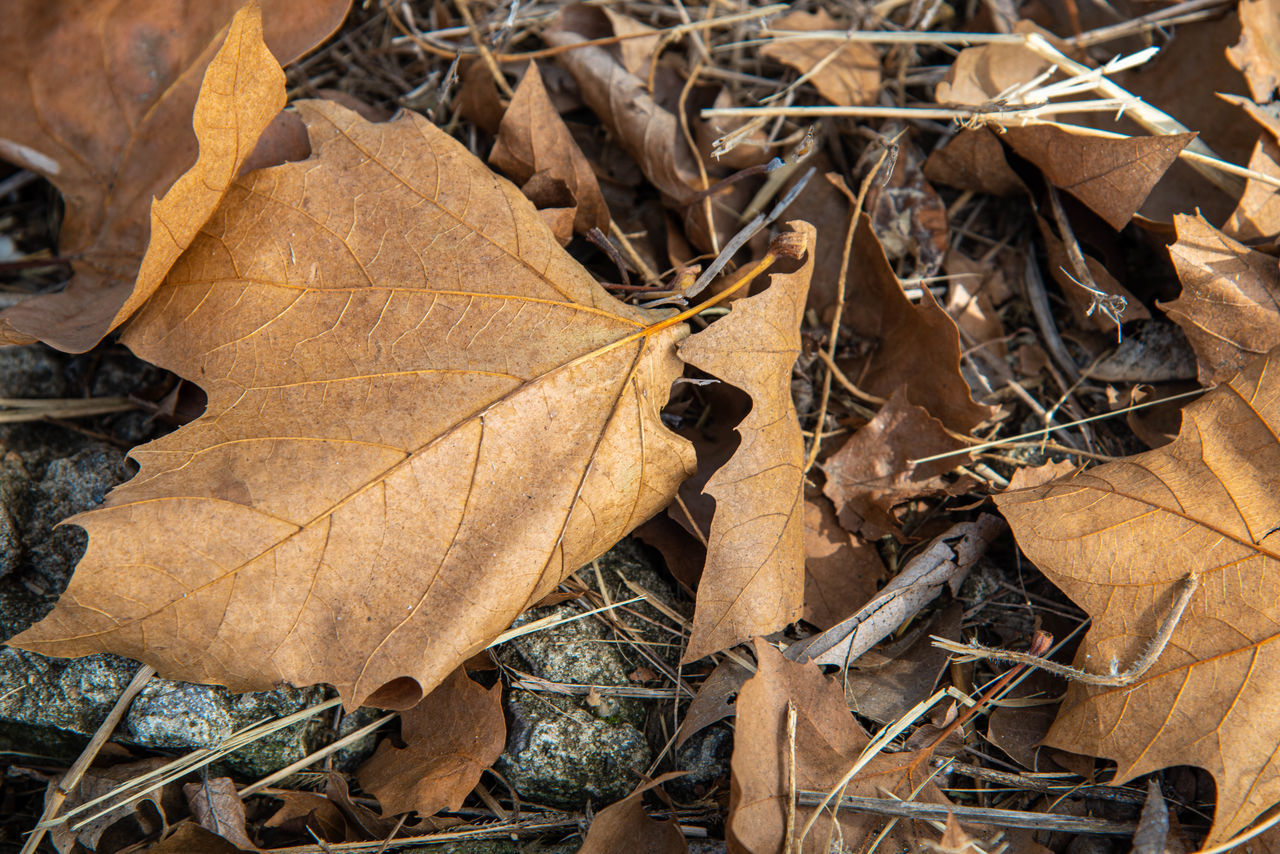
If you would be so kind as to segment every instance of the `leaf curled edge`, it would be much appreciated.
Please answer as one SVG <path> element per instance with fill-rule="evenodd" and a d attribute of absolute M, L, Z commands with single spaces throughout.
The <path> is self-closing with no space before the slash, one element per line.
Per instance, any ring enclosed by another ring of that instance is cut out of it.
<path fill-rule="evenodd" d="M 691 448 L 662 425 L 659 412 L 681 367 L 674 345 L 688 330 L 681 324 L 650 332 L 651 315 L 616 302 L 562 249 L 526 197 L 420 115 L 376 125 L 331 102 L 297 103 L 311 138 L 312 157 L 241 177 L 161 288 L 127 327 L 124 340 L 139 356 L 200 384 L 209 396 L 205 415 L 178 431 L 132 452 L 141 470 L 99 509 L 74 519 L 89 532 L 89 547 L 55 611 L 13 642 L 58 657 L 108 651 L 140 659 L 171 677 L 256 691 L 280 682 L 334 684 L 347 704 L 408 708 L 509 625 L 517 614 L 662 507 L 694 467 Z"/>

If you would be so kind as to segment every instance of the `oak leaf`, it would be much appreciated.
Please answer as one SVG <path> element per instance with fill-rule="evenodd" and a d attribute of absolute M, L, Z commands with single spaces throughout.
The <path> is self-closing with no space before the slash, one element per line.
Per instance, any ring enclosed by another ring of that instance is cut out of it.
<path fill-rule="evenodd" d="M 363 789 L 378 799 L 385 817 L 413 811 L 427 817 L 445 809 L 457 810 L 477 784 L 483 772 L 495 762 L 506 744 L 506 726 L 503 713 L 501 682 L 487 690 L 470 679 L 461 667 L 413 708 L 402 713 L 401 736 L 407 746 L 398 749 L 385 739 L 371 758 L 360 767 L 357 776 Z"/>
<path fill-rule="evenodd" d="M 847 295 L 843 321 L 855 337 L 862 351 L 837 360 L 844 373 L 868 393 L 889 399 L 898 389 L 905 389 L 906 402 L 923 407 L 949 429 L 965 433 L 994 412 L 993 408 L 976 403 L 960 370 L 960 341 L 956 325 L 925 288 L 920 305 L 915 305 L 906 296 L 867 218 L 863 213 L 856 230 L 848 264 Z M 845 222 L 830 222 L 819 237 L 839 231 L 839 241 L 844 239 Z"/>
<path fill-rule="evenodd" d="M 730 852 L 765 854 L 784 850 L 789 768 L 794 761 L 797 790 L 832 791 L 871 740 L 850 712 L 840 683 L 824 675 L 816 664 L 788 661 L 770 645 L 756 640 L 758 672 L 745 683 L 738 698 L 731 772 L 730 812 L 725 832 Z M 907 767 L 919 753 L 881 753 L 872 758 L 842 794 L 869 797 L 911 797 L 919 786 L 917 800 L 928 803 L 947 803 L 937 786 L 926 782 L 928 768 L 913 772 Z M 839 812 L 841 840 L 846 849 L 859 852 L 889 822 L 886 818 L 844 810 Z M 915 850 L 920 840 L 932 836 L 924 823 L 901 820 L 890 830 L 881 847 L 887 850 Z M 824 810 L 796 851 L 805 854 L 827 851 L 831 810 Z M 788 702 L 796 711 L 795 752 L 791 755 L 786 723 Z M 795 814 L 795 839 L 815 811 L 811 807 L 798 807 Z"/>
<path fill-rule="evenodd" d="M 805 558 L 803 440 L 790 389 L 791 371 L 800 352 L 800 327 L 813 268 L 814 227 L 806 222 L 792 222 L 789 227 L 803 238 L 805 261 L 793 272 L 773 275 L 767 291 L 735 302 L 729 315 L 679 345 L 681 359 L 751 394 L 753 406 L 738 428 L 742 442 L 731 458 L 710 477 L 704 491 L 716 499 L 716 510 L 708 538 L 707 561 L 699 588 L 691 635 L 683 660 L 692 661 L 747 639 L 781 629 L 799 617 L 803 599 Z"/>
<path fill-rule="evenodd" d="M 58 657 L 110 651 L 147 662 L 169 677 L 259 691 L 278 682 L 334 684 L 347 704 L 409 708 L 569 574 L 663 507 L 695 466 L 690 446 L 663 426 L 658 413 L 682 368 L 674 347 L 687 328 L 615 301 L 561 248 L 527 199 L 439 129 L 412 112 L 389 124 L 372 124 L 330 102 L 306 101 L 294 105 L 308 126 L 313 157 L 241 177 L 161 288 L 129 324 L 122 339 L 138 356 L 200 384 L 209 396 L 206 414 L 180 430 L 133 451 L 141 471 L 95 511 L 73 519 L 89 533 L 88 549 L 55 611 L 12 643 Z"/>
<path fill-rule="evenodd" d="M 240 12 L 225 39 L 227 23 L 244 0 L 216 0 L 196 6 L 164 0 L 119 5 L 24 0 L 8 10 L 0 41 L 0 112 L 8 118 L 0 134 L 0 155 L 47 178 L 63 193 L 67 212 L 59 238 L 60 252 L 72 259 L 73 277 L 64 290 L 29 300 L 0 313 L 0 343 L 19 344 L 40 340 L 67 351 L 86 351 L 122 321 L 156 288 L 251 153 L 258 136 L 284 104 L 283 75 L 275 58 L 288 62 L 327 37 L 344 18 L 350 0 L 299 3 L 294 0 L 265 0 L 262 20 L 254 2 Z"/>
<path fill-rule="evenodd" d="M 1207 386 L 1228 379 L 1250 361 L 1280 343 L 1280 269 L 1275 258 L 1249 248 L 1222 233 L 1200 217 L 1176 215 L 1174 221 L 1178 240 L 1168 249 L 1183 287 L 1180 297 L 1160 307 L 1181 327 L 1197 356 L 1199 380 Z"/>
<path fill-rule="evenodd" d="M 1272 101 L 1280 84 L 1280 15 L 1274 0 L 1244 0 L 1239 4 L 1240 28 L 1240 42 L 1227 50 L 1227 58 L 1246 77 L 1253 100 L 1260 105 Z"/>
<path fill-rule="evenodd" d="M 1275 349 L 1183 410 L 1182 430 L 1170 445 L 1028 489 L 1004 493 L 996 499 L 1023 550 L 1058 587 L 1091 615 L 1092 625 L 1076 657 L 1076 665 L 1095 672 L 1124 670 L 1150 645 L 1189 574 L 1199 579 L 1185 612 L 1153 667 L 1124 687 L 1088 687 L 1073 681 L 1046 744 L 1116 760 L 1117 784 L 1169 765 L 1195 764 L 1213 774 L 1218 794 L 1213 827 L 1205 844 L 1220 843 L 1280 798 L 1280 779 L 1274 759 L 1280 740 L 1277 633 L 1280 608 L 1271 592 L 1280 570 L 1277 546 L 1280 497 L 1274 486 L 1280 467 L 1280 349 Z"/>
<path fill-rule="evenodd" d="M 681 776 L 684 772 L 671 772 L 639 787 L 625 798 L 601 810 L 592 821 L 578 854 L 613 854 L 624 850 L 633 854 L 688 854 L 688 845 L 677 822 L 672 819 L 663 820 L 651 818 L 645 810 L 642 799 L 644 792 L 670 779 Z"/>

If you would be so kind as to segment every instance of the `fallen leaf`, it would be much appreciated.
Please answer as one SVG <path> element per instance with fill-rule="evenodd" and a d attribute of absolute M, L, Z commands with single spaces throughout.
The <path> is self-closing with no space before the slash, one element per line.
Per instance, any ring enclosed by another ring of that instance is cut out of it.
<path fill-rule="evenodd" d="M 357 777 L 363 789 L 378 799 L 384 817 L 412 811 L 427 817 L 446 809 L 457 810 L 479 781 L 483 771 L 495 762 L 506 744 L 506 727 L 501 699 L 501 682 L 486 690 L 466 676 L 465 670 L 457 670 L 413 708 L 402 713 L 401 737 L 407 746 L 397 749 L 385 738 L 373 756 L 359 768 Z"/>
<path fill-rule="evenodd" d="M 145 661 L 168 677 L 261 691 L 279 682 L 334 684 L 347 704 L 409 708 L 567 576 L 666 505 L 695 464 L 687 443 L 664 428 L 658 413 L 682 367 L 673 349 L 687 329 L 615 301 L 560 248 L 528 200 L 440 130 L 413 112 L 389 124 L 371 124 L 327 101 L 295 104 L 309 128 L 312 158 L 254 173 L 234 183 L 223 205 L 122 339 L 139 357 L 200 383 L 209 397 L 205 416 L 133 452 L 141 471 L 96 510 L 73 520 L 90 532 L 88 549 L 55 611 L 12 643 L 59 657 L 110 651 Z"/>
<path fill-rule="evenodd" d="M 887 399 L 898 389 L 905 389 L 906 401 L 925 409 L 952 430 L 965 433 L 993 413 L 995 409 L 975 403 L 960 370 L 960 342 L 955 324 L 926 289 L 919 307 L 907 299 L 864 213 L 857 228 L 849 261 L 846 304 L 843 321 L 866 353 L 839 357 L 838 362 L 848 377 L 865 391 Z M 839 240 L 844 240 L 845 223 L 832 223 L 840 232 Z"/>
<path fill-rule="evenodd" d="M 1117 761 L 1116 785 L 1170 765 L 1196 765 L 1213 775 L 1218 792 L 1213 826 L 1204 844 L 1213 845 L 1235 834 L 1280 798 L 1280 776 L 1271 758 L 1280 742 L 1274 669 L 1277 613 L 1274 597 L 1258 594 L 1272 584 L 1280 558 L 1275 549 L 1280 503 L 1273 472 L 1280 470 L 1280 390 L 1279 351 L 1274 350 L 1184 409 L 1180 436 L 1169 445 L 1026 490 L 1005 493 L 996 499 L 1022 548 L 1051 581 L 1090 615 L 1092 623 L 1076 657 L 1076 666 L 1103 673 L 1128 668 L 1149 645 L 1189 573 L 1201 580 L 1163 652 L 1148 671 L 1126 687 L 1088 687 L 1072 681 L 1047 741 L 1048 745 Z"/>
<path fill-rule="evenodd" d="M 1043 216 L 1035 214 L 1038 231 L 1044 243 L 1048 272 L 1057 283 L 1078 325 L 1086 329 L 1092 328 L 1114 335 L 1116 323 L 1103 312 L 1095 308 L 1096 299 L 1081 283 L 1075 273 L 1065 245 Z M 1094 286 L 1106 294 L 1124 299 L 1126 308 L 1119 315 L 1122 323 L 1150 318 L 1150 313 L 1141 302 L 1127 289 L 1098 261 L 1090 255 L 1085 254 L 1082 247 L 1082 254 Z"/>
<path fill-rule="evenodd" d="M 1032 80 L 1051 67 L 1051 63 L 1023 44 L 988 44 L 962 49 L 935 90 L 935 99 L 938 104 L 957 106 L 983 106 L 993 101 L 1008 90 Z M 1018 33 L 1039 32 L 1038 28 L 1025 20 L 1016 27 Z"/>
<path fill-rule="evenodd" d="M 531 61 L 502 120 L 497 138 L 488 162 L 520 185 L 538 208 L 551 207 L 550 200 L 530 192 L 531 180 L 539 176 L 561 181 L 571 194 L 573 211 L 572 229 L 582 235 L 594 227 L 607 234 L 609 229 L 609 213 L 590 164 L 573 139 L 563 120 L 551 104 L 536 64 Z"/>
<path fill-rule="evenodd" d="M 936 854 L 984 854 L 985 850 L 965 831 L 953 814 L 949 814 L 944 829 L 941 839 L 936 843 L 929 845 L 928 849 Z"/>
<path fill-rule="evenodd" d="M 592 821 L 578 854 L 613 854 L 624 851 L 634 854 L 687 854 L 688 846 L 677 822 L 673 819 L 662 820 L 651 818 L 644 808 L 642 797 L 646 791 L 670 779 L 681 776 L 683 772 L 667 773 L 638 788 L 625 798 L 601 810 Z"/>
<path fill-rule="evenodd" d="M 1227 49 L 1227 58 L 1246 77 L 1253 100 L 1260 105 L 1272 101 L 1280 82 L 1280 12 L 1274 0 L 1242 0 L 1238 7 L 1240 26 L 1240 41 L 1234 46 Z"/>
<path fill-rule="evenodd" d="M 836 106 L 868 105 L 877 102 L 881 82 L 880 58 L 876 49 L 869 44 L 841 39 L 796 39 L 787 37 L 787 32 L 829 31 L 843 29 L 825 9 L 820 8 L 815 12 L 793 11 L 770 23 L 770 31 L 774 38 L 760 49 L 760 55 L 787 65 L 804 75 L 809 75 L 808 80 L 827 101 Z"/>
<path fill-rule="evenodd" d="M 1168 249 L 1184 289 L 1176 300 L 1160 306 L 1182 329 L 1197 354 L 1200 383 L 1211 386 L 1230 378 L 1253 358 L 1280 344 L 1280 269 L 1275 258 L 1250 249 L 1223 234 L 1200 217 L 1180 215 L 1174 219 L 1178 240 Z"/>
<path fill-rule="evenodd" d="M 734 715 L 736 710 L 735 699 L 745 681 L 752 675 L 750 670 L 727 657 L 703 680 L 688 707 L 676 735 L 675 746 L 677 750 L 693 735 L 711 725 Z"/>
<path fill-rule="evenodd" d="M 1047 181 L 1077 198 L 1117 230 L 1123 229 L 1182 151 L 1196 136 L 1192 133 L 1112 139 L 1081 131 L 1069 131 L 1052 124 L 1005 128 L 1000 138 L 1019 155 L 1038 167 Z"/>
<path fill-rule="evenodd" d="M 272 794 L 283 802 L 280 808 L 264 822 L 264 827 L 281 829 L 296 834 L 305 835 L 312 833 L 320 839 L 330 842 L 354 841 L 348 832 L 348 824 L 340 809 L 330 800 L 322 795 L 313 792 L 284 790 Z"/>
<path fill-rule="evenodd" d="M 795 644 L 785 652 L 789 659 L 846 667 L 917 614 L 922 607 L 940 595 L 945 586 L 956 596 L 970 569 L 1004 528 L 997 516 L 984 514 L 974 521 L 955 524 L 907 563 L 873 599 L 855 613 L 826 632 Z"/>
<path fill-rule="evenodd" d="M 730 851 L 770 854 L 784 850 L 789 770 L 792 763 L 786 725 L 788 702 L 795 708 L 797 721 L 794 762 L 797 790 L 829 792 L 852 766 L 870 740 L 849 711 L 839 683 L 823 675 L 815 664 L 789 661 L 770 645 L 756 640 L 758 671 L 744 686 L 737 701 L 729 815 L 726 831 Z M 922 788 L 915 799 L 935 804 L 946 800 L 934 784 L 925 782 L 928 770 L 920 771 L 916 780 L 909 779 L 904 767 L 918 755 L 910 753 L 880 754 L 874 757 L 843 791 L 845 795 L 872 797 L 910 796 L 918 785 Z M 839 820 L 843 846 L 859 852 L 889 821 L 881 817 L 842 810 Z M 879 847 L 884 851 L 915 850 L 920 840 L 933 836 L 924 823 L 898 820 Z M 831 831 L 829 811 L 824 811 L 796 851 L 808 854 L 827 851 L 826 841 Z M 797 840 L 814 809 L 799 806 L 794 813 Z"/>
<path fill-rule="evenodd" d="M 66 823 L 54 825 L 49 832 L 50 840 L 59 852 L 71 852 L 79 845 L 95 851 L 106 834 L 123 836 L 125 844 L 167 830 L 169 819 L 179 816 L 183 807 L 182 798 L 174 783 L 152 792 L 134 802 L 123 804 L 95 818 L 90 818 L 74 830 Z M 105 767 L 88 769 L 63 803 L 63 810 L 73 810 L 111 792 L 123 783 L 152 772 L 165 765 L 168 760 L 161 758 L 152 758 Z M 50 783 L 49 794 L 54 791 L 54 783 Z M 125 828 L 121 823 L 131 823 Z"/>
<path fill-rule="evenodd" d="M 925 178 L 922 171 L 923 156 L 915 145 L 905 139 L 898 143 L 898 154 L 892 172 L 873 186 L 865 202 L 877 235 L 888 257 L 892 259 L 911 257 L 916 262 L 910 278 L 929 278 L 937 273 L 947 252 L 950 238 L 945 204 Z M 888 136 L 896 134 L 892 125 L 880 132 Z"/>
<path fill-rule="evenodd" d="M 1250 177 L 1246 183 L 1245 191 L 1231 216 L 1222 229 L 1225 234 L 1238 241 L 1249 242 L 1264 240 L 1274 243 L 1280 235 L 1280 194 L 1275 186 Z M 1275 139 L 1263 136 L 1255 147 L 1248 165 L 1251 170 L 1276 178 L 1280 178 L 1280 146 Z"/>
<path fill-rule="evenodd" d="M 951 139 L 946 145 L 930 154 L 923 167 L 923 172 L 928 181 L 978 193 L 986 193 L 1002 197 L 1020 195 L 1026 192 L 1025 185 L 1008 164 L 1003 146 L 993 131 L 985 127 L 963 130 Z"/>
<path fill-rule="evenodd" d="M 209 831 L 197 824 L 187 822 L 178 826 L 170 836 L 147 848 L 148 852 L 160 852 L 160 854 L 239 854 L 242 850 L 224 838 Z"/>
<path fill-rule="evenodd" d="M 813 494 L 806 496 L 804 510 L 805 538 L 805 558 L 804 619 L 820 629 L 828 628 L 865 603 L 874 595 L 885 574 L 885 568 L 874 545 L 848 532 L 840 525 L 831 502 L 815 490 Z"/>
<path fill-rule="evenodd" d="M 814 227 L 806 222 L 788 222 L 788 228 L 803 241 L 805 260 L 794 272 L 772 275 L 766 291 L 735 302 L 729 315 L 678 345 L 682 360 L 751 394 L 753 406 L 737 429 L 742 441 L 732 457 L 709 478 L 704 491 L 716 499 L 716 510 L 709 533 L 707 559 L 698 590 L 691 634 L 683 659 L 687 663 L 750 638 L 782 628 L 800 617 L 804 583 L 804 444 L 790 388 L 791 372 L 800 351 L 800 327 L 813 268 Z"/>
<path fill-rule="evenodd" d="M 624 150 L 634 158 L 652 184 L 676 205 L 685 205 L 694 190 L 701 187 L 694 157 L 685 142 L 676 116 L 658 103 L 647 89 L 644 80 L 631 72 L 607 50 L 601 47 L 588 45 L 561 54 L 557 57 L 578 82 L 584 101 L 609 128 Z M 570 45 L 586 40 L 585 36 L 571 29 L 557 28 L 546 32 L 545 37 L 551 45 Z M 562 14 L 562 26 L 571 26 L 575 18 Z"/>
<path fill-rule="evenodd" d="M 1143 806 L 1138 825 L 1133 841 L 1133 854 L 1166 854 L 1170 826 L 1168 808 L 1157 780 L 1153 778 L 1148 781 L 1147 798 Z"/>
<path fill-rule="evenodd" d="M 952 436 L 938 419 L 931 416 L 924 408 L 907 402 L 905 392 L 899 389 L 872 420 L 853 434 L 837 452 L 820 464 L 827 478 L 822 490 L 835 506 L 840 523 L 845 529 L 873 542 L 885 536 L 901 536 L 901 528 L 893 512 L 894 507 L 917 497 L 938 493 L 946 487 L 941 476 L 965 461 L 968 455 L 958 454 L 916 465 L 912 460 L 962 450 L 967 445 Z"/>
<path fill-rule="evenodd" d="M 253 149 L 257 136 L 284 104 L 283 77 L 275 57 L 286 63 L 326 38 L 344 18 L 350 0 L 301 3 L 290 0 L 264 0 L 263 25 L 252 5 L 237 16 L 230 38 L 223 38 L 227 23 L 244 0 L 217 0 L 191 8 L 165 0 L 154 0 L 129 6 L 26 0 L 9 9 L 0 42 L 0 111 L 9 118 L 0 134 L 0 155 L 45 177 L 64 195 L 67 212 L 59 237 L 59 250 L 72 260 L 74 276 L 65 289 L 26 301 L 0 313 L 0 342 L 19 344 L 39 339 L 69 352 L 90 349 L 158 286 L 168 269 L 216 205 L 224 189 Z M 271 50 L 262 47 L 258 27 Z"/>
<path fill-rule="evenodd" d="M 206 830 L 219 836 L 241 849 L 256 850 L 257 846 L 249 839 L 244 804 L 239 796 L 234 781 L 225 776 L 208 778 L 199 782 L 184 784 L 183 792 L 195 821 Z"/>

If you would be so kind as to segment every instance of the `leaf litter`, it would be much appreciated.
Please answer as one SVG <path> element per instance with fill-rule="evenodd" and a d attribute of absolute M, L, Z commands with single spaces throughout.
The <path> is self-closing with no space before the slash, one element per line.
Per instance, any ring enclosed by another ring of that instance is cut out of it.
<path fill-rule="evenodd" d="M 89 548 L 52 613 L 12 642 L 50 655 L 124 654 L 177 678 L 258 690 L 282 682 L 332 684 L 345 705 L 403 709 L 400 732 L 352 777 L 330 770 L 323 795 L 207 777 L 155 822 L 92 825 L 176 851 L 280 839 L 376 844 L 393 836 L 582 838 L 586 850 L 686 851 L 685 835 L 723 835 L 730 851 L 1065 850 L 1073 835 L 1123 839 L 1157 820 L 1141 810 L 1148 784 L 1166 796 L 1161 836 L 1206 845 L 1243 841 L 1279 801 L 1267 617 L 1276 525 L 1276 217 L 1274 3 L 1248 0 L 1235 20 L 1174 19 L 1174 34 L 1215 41 L 1226 99 L 1255 153 L 1246 168 L 1225 162 L 1243 149 L 1218 126 L 1196 126 L 1214 97 L 1141 50 L 1169 35 L 1127 4 L 1105 26 L 1043 9 L 995 34 L 957 10 L 881 4 L 848 17 L 779 7 L 654 5 L 358 9 L 324 49 L 281 70 L 334 29 L 346 5 L 218 7 L 178 20 L 161 1 L 127 16 L 22 6 L 5 55 L 12 123 L 0 136 L 20 181 L 5 181 L 5 205 L 39 174 L 61 191 L 67 210 L 56 252 L 27 224 L 12 232 L 24 256 L 3 270 L 24 296 L 3 312 L 5 340 L 87 351 L 114 328 L 133 353 L 204 389 L 205 413 L 132 452 L 140 471 L 98 509 L 69 520 L 89 531 Z M 646 649 L 656 744 L 734 722 L 733 760 L 710 789 L 685 801 L 667 758 L 629 796 L 579 825 L 485 782 L 507 739 L 500 702 L 516 675 L 484 670 L 485 650 L 531 605 L 583 594 L 574 572 L 657 514 L 648 526 L 693 602 L 644 597 L 679 629 L 670 663 Z M 60 83 L 67 50 L 95 27 L 138 45 L 167 20 L 182 40 L 149 81 L 137 78 L 146 53 L 107 63 L 103 83 L 138 96 L 112 113 Z M 804 157 L 863 194 L 866 206 L 824 180 L 792 184 Z M 758 234 L 740 228 L 790 189 L 796 200 Z M 1021 714 L 1032 732 L 1052 718 L 1043 749 L 1007 740 Z M 1107 813 L 1088 781 L 1134 795 Z M 1202 394 L 1188 404 L 1180 368 L 1194 362 Z M 977 531 L 979 546 L 949 558 L 958 531 Z M 74 824 L 54 819 L 54 841 L 75 842 Z M 285 803 L 265 822 L 257 797 Z"/>

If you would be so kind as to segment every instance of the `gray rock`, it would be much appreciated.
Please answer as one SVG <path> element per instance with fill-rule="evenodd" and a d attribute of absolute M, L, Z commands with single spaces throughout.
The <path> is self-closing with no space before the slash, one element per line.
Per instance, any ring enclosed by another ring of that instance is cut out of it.
<path fill-rule="evenodd" d="M 498 770 L 524 799 L 538 804 L 571 809 L 583 809 L 588 802 L 599 807 L 625 797 L 638 783 L 651 761 L 651 750 L 642 733 L 630 724 L 609 722 L 584 709 L 576 699 L 512 689 L 505 700 L 508 714 L 508 745 L 497 764 Z"/>
<path fill-rule="evenodd" d="M 13 398 L 54 398 L 68 396 L 68 384 L 65 372 L 67 357 L 45 346 L 0 348 L 0 397 Z"/>
<path fill-rule="evenodd" d="M 726 723 L 717 723 L 696 732 L 684 743 L 676 754 L 675 770 L 688 772 L 683 776 L 673 779 L 664 784 L 664 788 L 676 801 L 686 803 L 700 800 L 712 792 L 715 782 L 729 778 L 732 749 L 732 730 Z"/>
<path fill-rule="evenodd" d="M 9 647 L 0 647 L 0 684 L 6 687 L 0 698 L 0 715 L 10 740 L 23 738 L 21 727 L 37 733 L 29 744 L 58 738 L 41 729 L 87 736 L 95 731 L 136 672 L 138 663 L 112 655 L 94 655 L 72 660 L 54 659 Z M 212 748 L 238 730 L 255 723 L 293 713 L 325 699 L 323 688 L 295 689 L 287 686 L 269 692 L 236 694 L 220 687 L 175 682 L 154 678 L 132 704 L 113 740 L 140 747 L 181 753 L 200 748 Z M 275 732 L 225 759 L 228 769 L 248 777 L 262 777 L 307 755 L 318 741 L 323 721 L 313 719 Z"/>
<path fill-rule="evenodd" d="M 33 455 L 6 454 L 0 461 L 0 501 L 4 502 L 0 518 L 7 520 L 9 533 L 4 560 L 5 583 L 0 585 L 0 640 L 10 638 L 45 615 L 68 582 L 73 568 L 83 553 L 87 535 L 78 526 L 58 526 L 64 519 L 100 504 L 111 488 L 129 478 L 124 452 L 109 444 L 89 441 L 67 456 L 41 461 Z M 6 527 L 0 523 L 0 536 Z"/>
<path fill-rule="evenodd" d="M 630 793 L 650 764 L 653 753 L 642 731 L 649 710 L 641 699 L 609 695 L 610 686 L 635 686 L 628 676 L 646 662 L 630 644 L 621 644 L 598 618 L 584 618 L 515 639 L 496 651 L 497 660 L 514 670 L 550 682 L 599 687 L 594 697 L 514 689 L 507 690 L 508 747 L 496 765 L 521 796 L 538 804 L 581 810 L 588 802 L 600 808 Z M 642 546 L 626 539 L 592 565 L 580 569 L 578 579 L 596 590 L 602 580 L 612 602 L 634 597 L 623 577 L 663 597 L 671 595 L 668 584 L 655 570 Z M 647 648 L 662 650 L 669 664 L 676 656 L 675 635 L 660 628 L 668 620 L 657 610 L 646 604 L 634 606 L 649 619 L 619 613 L 620 618 Z M 515 623 L 519 625 L 548 616 L 567 618 L 583 613 L 584 606 L 567 604 L 533 609 Z"/>

